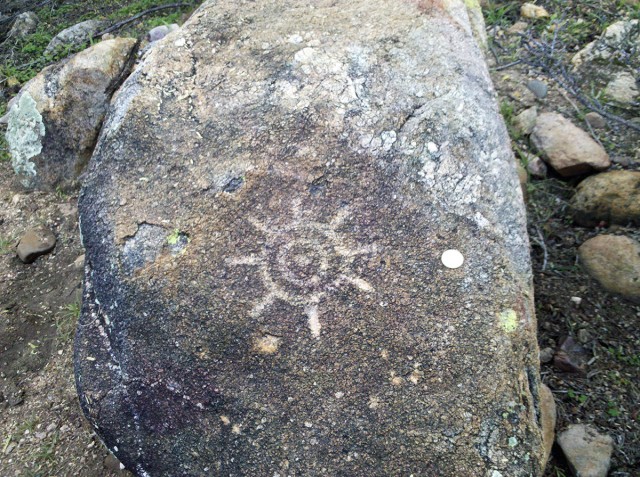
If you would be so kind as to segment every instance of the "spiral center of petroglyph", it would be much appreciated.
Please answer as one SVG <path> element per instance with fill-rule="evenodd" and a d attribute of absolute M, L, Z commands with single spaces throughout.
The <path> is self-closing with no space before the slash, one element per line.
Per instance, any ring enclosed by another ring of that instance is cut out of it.
<path fill-rule="evenodd" d="M 353 272 L 352 267 L 355 257 L 374 253 L 376 248 L 374 244 L 363 245 L 353 244 L 348 236 L 337 231 L 350 214 L 348 208 L 341 209 L 327 223 L 315 221 L 312 212 L 303 213 L 299 200 L 292 204 L 292 219 L 286 224 L 271 224 L 252 217 L 248 219 L 252 226 L 266 237 L 259 254 L 230 258 L 231 265 L 246 265 L 255 266 L 265 288 L 265 293 L 255 304 L 250 313 L 253 317 L 261 316 L 264 311 L 278 299 L 295 306 L 303 307 L 311 334 L 319 339 L 321 328 L 321 300 L 330 293 L 338 291 L 345 286 L 351 286 L 363 292 L 373 292 L 374 288 L 368 281 Z"/>

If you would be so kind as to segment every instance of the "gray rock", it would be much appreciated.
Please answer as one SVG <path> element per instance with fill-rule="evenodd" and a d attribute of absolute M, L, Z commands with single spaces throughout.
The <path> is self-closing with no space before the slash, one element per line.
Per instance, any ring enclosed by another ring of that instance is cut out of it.
<path fill-rule="evenodd" d="M 159 40 L 165 37 L 170 31 L 168 25 L 161 25 L 153 28 L 148 32 L 148 38 L 149 42 L 154 42 Z"/>
<path fill-rule="evenodd" d="M 539 99 L 544 99 L 547 95 L 548 89 L 547 85 L 543 82 L 538 80 L 532 80 L 527 83 L 527 88 L 534 93 L 535 97 Z"/>
<path fill-rule="evenodd" d="M 537 108 L 533 106 L 522 111 L 514 117 L 513 124 L 516 131 L 520 134 L 525 135 L 529 135 L 533 130 L 535 126 L 537 117 Z"/>
<path fill-rule="evenodd" d="M 589 177 L 580 183 L 571 202 L 571 207 L 575 221 L 580 225 L 590 227 L 596 226 L 603 222 L 607 224 L 634 225 L 640 225 L 640 171 L 612 171 L 594 175 Z"/>
<path fill-rule="evenodd" d="M 637 101 L 638 89 L 635 76 L 628 72 L 620 72 L 607 85 L 604 92 L 607 97 L 619 103 L 626 104 L 630 104 Z"/>
<path fill-rule="evenodd" d="M 543 113 L 538 116 L 531 138 L 533 144 L 547 162 L 561 175 L 566 177 L 581 174 L 589 171 L 606 169 L 611 163 L 606 151 L 585 132 L 558 113 Z"/>
<path fill-rule="evenodd" d="M 32 229 L 28 229 L 21 238 L 17 247 L 17 254 L 21 261 L 25 263 L 32 263 L 39 256 L 49 253 L 55 248 L 56 238 L 52 231 L 48 228 L 44 226 L 40 226 Z"/>
<path fill-rule="evenodd" d="M 551 362 L 555 353 L 553 349 L 554 348 L 548 347 L 545 348 L 540 350 L 540 361 L 543 365 L 544 364 Z"/>
<path fill-rule="evenodd" d="M 500 117 L 488 70 L 471 30 L 463 0 L 444 2 L 440 14 L 416 2 L 341 0 L 311 10 L 306 0 L 279 2 L 206 1 L 177 34 L 157 43 L 116 94 L 89 168 L 79 204 L 83 242 L 86 250 L 84 302 L 75 349 L 76 376 L 82 409 L 116 457 L 138 475 L 243 475 L 454 476 L 469 475 L 542 476 L 546 454 L 540 411 L 541 388 L 525 215 L 508 134 Z M 465 264 L 452 270 L 441 264 L 443 251 L 461 251 Z M 304 42 L 289 41 L 303 25 Z"/>
<path fill-rule="evenodd" d="M 49 43 L 45 49 L 44 55 L 53 54 L 64 48 L 75 48 L 85 43 L 88 43 L 92 37 L 96 35 L 100 30 L 106 26 L 106 22 L 95 20 L 86 20 L 59 32 Z"/>
<path fill-rule="evenodd" d="M 571 61 L 575 67 L 595 61 L 609 60 L 615 55 L 622 51 L 637 51 L 640 47 L 640 28 L 638 28 L 638 20 L 621 20 L 610 25 L 598 39 L 588 44 L 573 57 Z"/>
<path fill-rule="evenodd" d="M 6 139 L 11 152 L 13 168 L 25 187 L 53 190 L 57 187 L 72 187 L 91 155 L 114 88 L 118 85 L 129 55 L 136 41 L 132 39 L 119 38 L 101 42 L 57 64 L 48 67 L 27 83 L 9 105 L 9 112 L 6 116 L 8 124 Z"/>
<path fill-rule="evenodd" d="M 583 424 L 572 424 L 558 435 L 558 443 L 562 449 L 571 467 L 574 474 L 579 477 L 606 477 L 610 466 L 610 460 L 613 449 L 613 442 L 610 436 L 598 433 L 598 431 L 591 426 Z"/>
<path fill-rule="evenodd" d="M 545 163 L 539 157 L 529 154 L 527 156 L 527 170 L 531 176 L 537 179 L 545 179 L 547 176 L 547 167 Z"/>
<path fill-rule="evenodd" d="M 578 249 L 580 259 L 589 274 L 593 277 L 608 291 L 619 294 L 626 298 L 636 302 L 640 301 L 640 243 L 628 237 L 611 235 L 599 235 L 584 242 Z"/>
<path fill-rule="evenodd" d="M 508 35 L 518 35 L 524 33 L 529 27 L 529 23 L 528 23 L 524 21 L 518 21 L 509 27 L 506 31 Z"/>
<path fill-rule="evenodd" d="M 35 32 L 38 24 L 38 16 L 33 12 L 29 11 L 20 14 L 17 16 L 8 34 L 8 38 L 18 38 L 26 36 Z"/>
<path fill-rule="evenodd" d="M 605 128 L 607 124 L 605 119 L 597 112 L 590 112 L 585 115 L 586 120 L 593 129 L 600 130 Z"/>

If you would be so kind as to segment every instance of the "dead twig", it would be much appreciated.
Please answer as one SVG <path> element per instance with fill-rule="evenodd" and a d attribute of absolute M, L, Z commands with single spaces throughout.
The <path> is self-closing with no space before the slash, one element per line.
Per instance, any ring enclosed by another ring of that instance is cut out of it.
<path fill-rule="evenodd" d="M 96 34 L 95 37 L 101 36 L 107 33 L 110 33 L 117 30 L 130 23 L 150 13 L 166 9 L 179 8 L 191 6 L 193 5 L 190 3 L 172 3 L 174 4 L 169 4 L 155 7 L 148 9 L 133 16 L 127 19 L 121 21 L 115 24 Z"/>

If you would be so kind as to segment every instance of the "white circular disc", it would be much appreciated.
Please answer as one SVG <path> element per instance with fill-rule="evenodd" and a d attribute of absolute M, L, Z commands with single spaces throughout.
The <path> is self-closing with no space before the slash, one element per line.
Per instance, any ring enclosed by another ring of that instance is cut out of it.
<path fill-rule="evenodd" d="M 460 251 L 453 249 L 449 249 L 442 253 L 441 259 L 444 266 L 448 268 L 455 269 L 461 267 L 464 262 L 464 258 Z"/>

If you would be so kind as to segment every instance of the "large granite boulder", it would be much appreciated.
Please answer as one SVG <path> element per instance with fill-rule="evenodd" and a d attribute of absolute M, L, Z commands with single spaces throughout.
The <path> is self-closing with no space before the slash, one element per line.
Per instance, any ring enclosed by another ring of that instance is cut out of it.
<path fill-rule="evenodd" d="M 12 165 L 22 184 L 28 188 L 50 189 L 74 187 L 78 176 L 86 166 L 92 153 L 112 95 L 121 82 L 137 40 L 130 38 L 118 38 L 101 42 L 73 56 L 46 68 L 24 86 L 19 93 L 9 104 L 9 112 L 0 121 L 8 124 L 6 137 L 12 157 Z"/>
<path fill-rule="evenodd" d="M 369 1 L 224 1 L 206 2 L 180 30 L 151 50 L 116 95 L 91 162 L 80 200 L 81 229 L 86 252 L 84 303 L 76 340 L 76 379 L 83 411 L 111 451 L 138 476 L 400 476 L 541 476 L 545 456 L 536 328 L 524 210 L 512 152 L 483 57 L 474 40 L 463 2 Z"/>

